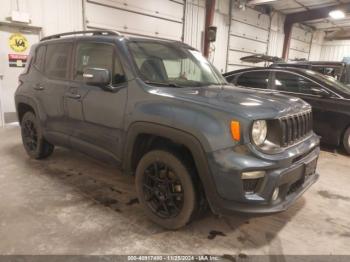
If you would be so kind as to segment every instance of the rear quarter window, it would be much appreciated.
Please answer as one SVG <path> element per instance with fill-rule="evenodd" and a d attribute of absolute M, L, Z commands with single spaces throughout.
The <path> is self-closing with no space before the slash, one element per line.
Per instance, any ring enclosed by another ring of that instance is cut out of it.
<path fill-rule="evenodd" d="M 45 59 L 45 73 L 47 77 L 55 79 L 68 79 L 69 65 L 68 67 L 71 54 L 72 47 L 72 43 L 59 43 L 55 44 L 51 44 L 47 45 L 47 47 Z"/>
<path fill-rule="evenodd" d="M 38 70 L 42 72 L 44 71 L 44 63 L 46 48 L 46 46 L 40 46 L 36 49 L 35 54 L 33 60 L 33 66 Z"/>

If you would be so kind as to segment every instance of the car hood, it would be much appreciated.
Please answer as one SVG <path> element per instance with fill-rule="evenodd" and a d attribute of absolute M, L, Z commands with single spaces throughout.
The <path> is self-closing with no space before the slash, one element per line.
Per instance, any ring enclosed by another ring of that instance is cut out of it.
<path fill-rule="evenodd" d="M 283 95 L 271 90 L 264 91 L 260 91 L 252 89 L 242 88 L 231 85 L 227 85 L 223 86 L 215 86 L 183 88 L 157 88 L 153 89 L 152 93 L 178 99 L 189 102 L 203 105 L 213 107 L 220 110 L 239 115 L 246 118 L 255 119 L 268 119 L 275 118 L 291 114 L 295 114 L 312 108 L 309 104 L 299 98 Z"/>

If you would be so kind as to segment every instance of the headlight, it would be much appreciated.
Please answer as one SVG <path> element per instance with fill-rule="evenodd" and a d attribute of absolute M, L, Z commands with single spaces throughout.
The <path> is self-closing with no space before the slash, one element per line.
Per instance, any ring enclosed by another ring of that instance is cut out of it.
<path fill-rule="evenodd" d="M 254 121 L 252 128 L 252 138 L 254 143 L 258 146 L 262 145 L 265 141 L 267 136 L 267 124 L 265 120 L 256 120 L 258 121 Z"/>

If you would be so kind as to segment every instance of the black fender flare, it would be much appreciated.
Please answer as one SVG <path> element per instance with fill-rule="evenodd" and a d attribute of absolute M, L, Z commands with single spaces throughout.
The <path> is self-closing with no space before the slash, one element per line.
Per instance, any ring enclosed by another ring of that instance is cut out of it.
<path fill-rule="evenodd" d="M 190 151 L 193 157 L 199 177 L 203 185 L 206 197 L 209 204 L 214 213 L 217 213 L 213 209 L 213 201 L 218 198 L 218 194 L 215 186 L 215 182 L 210 171 L 206 154 L 199 140 L 190 133 L 171 127 L 148 122 L 136 122 L 131 124 L 126 135 L 126 141 L 124 149 L 123 169 L 126 174 L 132 174 L 132 169 L 131 162 L 134 144 L 138 135 L 143 134 L 148 134 L 166 138 L 179 144 L 186 146 Z"/>
<path fill-rule="evenodd" d="M 17 113 L 18 119 L 20 119 L 19 116 L 19 107 L 18 109 L 19 104 L 25 104 L 33 108 L 35 115 L 36 115 L 40 118 L 38 119 L 42 119 L 42 115 L 41 115 L 38 107 L 36 101 L 35 103 L 34 99 L 27 96 L 21 95 L 16 95 L 15 98 L 15 102 Z"/>

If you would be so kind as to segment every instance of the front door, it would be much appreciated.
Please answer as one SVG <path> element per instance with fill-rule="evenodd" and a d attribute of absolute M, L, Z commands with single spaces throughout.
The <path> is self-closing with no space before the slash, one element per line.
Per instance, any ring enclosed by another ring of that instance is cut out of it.
<path fill-rule="evenodd" d="M 17 119 L 14 98 L 14 94 L 18 85 L 18 77 L 24 69 L 31 45 L 37 43 L 39 40 L 39 36 L 38 31 L 34 31 L 27 29 L 21 29 L 16 27 L 4 26 L 0 26 L 0 114 L 0 126 L 6 124 L 19 121 Z"/>
<path fill-rule="evenodd" d="M 313 128 L 316 133 L 321 136 L 323 142 L 331 144 L 337 144 L 338 135 L 336 135 L 337 131 L 341 123 L 339 120 L 339 114 L 337 110 L 337 105 L 338 101 L 330 96 L 325 98 L 322 94 L 330 93 L 317 83 L 304 77 L 303 76 L 287 72 L 275 72 L 274 83 L 274 88 L 286 94 L 299 97 L 307 102 L 312 106 L 313 116 Z"/>
<path fill-rule="evenodd" d="M 124 117 L 124 112 L 127 99 L 127 85 L 122 68 L 116 53 L 116 48 L 114 44 L 87 41 L 76 44 L 75 53 L 75 65 L 73 71 L 73 80 L 65 95 L 65 105 L 67 117 L 67 121 L 72 131 L 71 136 L 71 142 L 72 146 L 96 157 L 108 158 L 108 160 L 115 160 L 119 161 L 121 156 L 121 141 Z M 110 84 L 118 87 L 115 92 L 108 91 L 106 88 L 85 84 L 83 74 L 86 68 L 97 68 L 106 69 L 110 72 L 111 80 Z"/>

